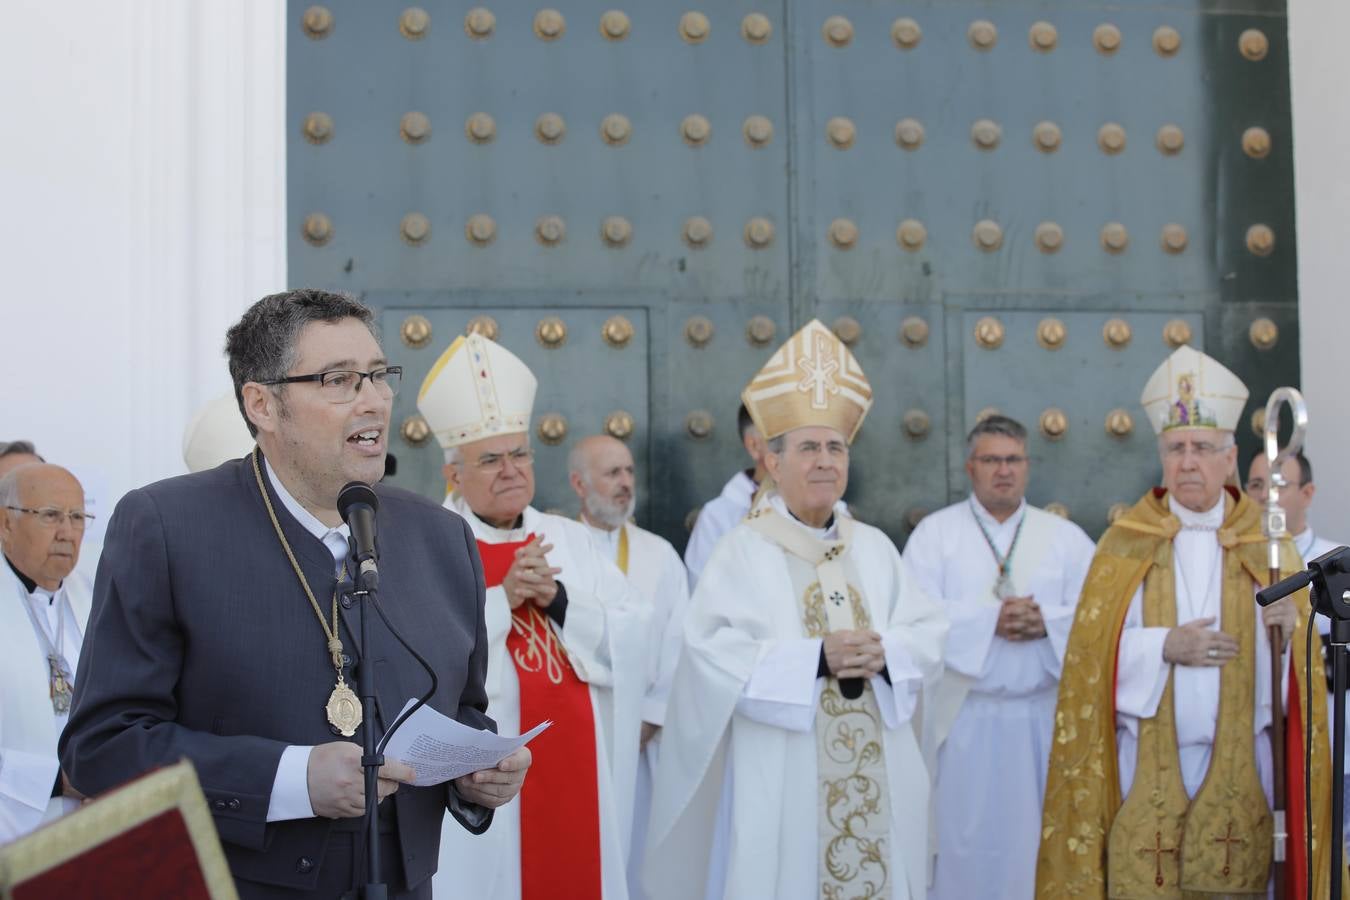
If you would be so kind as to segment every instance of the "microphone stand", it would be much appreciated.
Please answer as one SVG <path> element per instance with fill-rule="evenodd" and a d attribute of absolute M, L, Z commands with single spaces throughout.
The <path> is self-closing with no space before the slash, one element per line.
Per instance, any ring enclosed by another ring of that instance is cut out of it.
<path fill-rule="evenodd" d="M 1344 793 L 1343 786 L 1345 774 L 1345 692 L 1347 685 L 1347 644 L 1350 640 L 1350 619 L 1333 616 L 1331 624 L 1331 646 L 1333 673 L 1333 720 L 1332 743 L 1333 763 L 1332 796 L 1331 900 L 1340 900 L 1342 893 L 1342 857 L 1344 846 Z"/>
<path fill-rule="evenodd" d="M 1308 568 L 1256 593 L 1258 604 L 1265 606 L 1312 584 L 1311 598 L 1315 613 L 1326 615 L 1331 623 L 1331 660 L 1333 668 L 1332 779 L 1332 810 L 1330 860 L 1330 900 L 1342 900 L 1344 840 L 1344 792 L 1342 787 L 1345 775 L 1345 690 L 1347 686 L 1347 666 L 1350 662 L 1346 647 L 1350 642 L 1350 547 L 1341 546 L 1311 561 Z M 1314 877 L 1309 859 L 1309 890 Z M 1311 777 L 1311 772 L 1305 772 L 1305 780 Z"/>
<path fill-rule="evenodd" d="M 351 544 L 354 581 L 350 594 L 358 600 L 359 620 L 357 691 L 362 706 L 362 765 L 364 772 L 366 851 L 366 881 L 360 888 L 359 897 L 363 900 L 388 900 L 388 887 L 381 879 L 381 860 L 378 815 L 378 772 L 385 762 L 383 754 L 378 752 L 376 729 L 376 697 L 374 681 L 374 666 L 368 655 L 367 620 L 367 607 L 376 600 L 378 593 L 378 573 L 368 560 L 359 560 L 354 539 Z"/>

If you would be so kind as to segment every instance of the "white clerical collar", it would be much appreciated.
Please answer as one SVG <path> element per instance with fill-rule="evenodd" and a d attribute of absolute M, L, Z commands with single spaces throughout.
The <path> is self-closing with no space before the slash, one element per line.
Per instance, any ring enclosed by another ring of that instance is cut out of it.
<path fill-rule="evenodd" d="M 1225 516 L 1224 492 L 1221 492 L 1219 499 L 1210 509 L 1202 512 L 1196 512 L 1184 506 L 1169 491 L 1168 496 L 1169 509 L 1181 522 L 1183 529 L 1216 531 L 1222 526 Z"/>
<path fill-rule="evenodd" d="M 305 508 L 290 494 L 272 468 L 269 461 L 264 459 L 266 473 L 283 506 L 302 527 L 327 547 L 333 553 L 335 562 L 340 562 L 346 558 L 350 530 L 346 523 L 330 528 Z M 339 540 L 342 550 L 338 549 Z"/>
<path fill-rule="evenodd" d="M 972 492 L 969 499 L 971 507 L 977 518 L 981 520 L 986 527 L 996 529 L 1009 525 L 1017 525 L 1025 514 L 1027 505 L 1024 496 L 1014 513 L 1001 523 L 993 514 L 989 512 Z"/>
<path fill-rule="evenodd" d="M 775 492 L 769 498 L 770 505 L 793 525 L 805 531 L 812 536 L 821 540 L 833 540 L 837 535 L 839 514 L 837 510 L 833 511 L 829 525 L 824 528 L 816 528 L 805 523 L 792 514 L 781 496 Z"/>

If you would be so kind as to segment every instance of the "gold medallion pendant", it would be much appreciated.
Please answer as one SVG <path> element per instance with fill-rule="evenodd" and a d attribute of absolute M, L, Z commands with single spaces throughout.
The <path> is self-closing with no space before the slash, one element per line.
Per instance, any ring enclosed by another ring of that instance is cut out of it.
<path fill-rule="evenodd" d="M 361 707 L 357 696 L 340 676 L 338 681 L 330 695 L 326 707 L 328 721 L 345 737 L 353 737 L 362 719 Z"/>

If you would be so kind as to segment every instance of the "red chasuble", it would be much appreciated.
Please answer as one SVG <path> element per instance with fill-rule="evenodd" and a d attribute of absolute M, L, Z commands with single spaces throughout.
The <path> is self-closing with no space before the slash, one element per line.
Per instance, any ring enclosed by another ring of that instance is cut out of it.
<path fill-rule="evenodd" d="M 521 728 L 551 718 L 555 724 L 532 742 L 533 761 L 521 792 L 521 900 L 599 900 L 602 896 L 601 859 L 595 731 L 589 688 L 575 673 L 549 621 L 540 609 L 527 602 L 514 611 L 506 644 L 519 680 Z M 525 541 L 495 544 L 477 541 L 488 588 L 501 585 L 518 549 L 535 537 L 530 534 Z"/>

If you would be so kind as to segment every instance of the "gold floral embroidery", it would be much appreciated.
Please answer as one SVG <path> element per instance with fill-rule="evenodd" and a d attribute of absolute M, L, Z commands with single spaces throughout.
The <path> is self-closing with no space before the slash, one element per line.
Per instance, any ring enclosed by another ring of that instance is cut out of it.
<path fill-rule="evenodd" d="M 513 632 L 527 641 L 525 647 L 516 649 L 513 654 L 514 661 L 520 669 L 532 673 L 543 669 L 552 684 L 561 684 L 566 670 L 570 667 L 563 648 L 548 620 L 533 605 L 526 605 L 512 612 L 511 620 Z"/>
<path fill-rule="evenodd" d="M 882 725 L 873 690 L 868 685 L 860 697 L 850 700 L 840 693 L 837 680 L 828 679 L 820 697 L 816 725 L 819 776 L 820 840 L 824 852 L 820 893 L 823 900 L 880 900 L 889 896 L 889 832 L 890 816 L 883 745 L 881 739 Z M 804 626 L 809 637 L 823 637 L 829 633 L 825 604 L 829 601 L 815 582 L 802 597 Z M 871 628 L 868 612 L 860 594 L 850 585 L 848 598 L 856 628 Z"/>
<path fill-rule="evenodd" d="M 826 599 L 818 582 L 812 584 L 807 590 L 802 601 L 804 606 L 803 621 L 808 636 L 822 638 L 830 632 L 825 605 Z M 850 584 L 848 598 L 852 611 L 855 629 L 867 629 L 872 627 L 869 613 L 858 591 Z"/>

